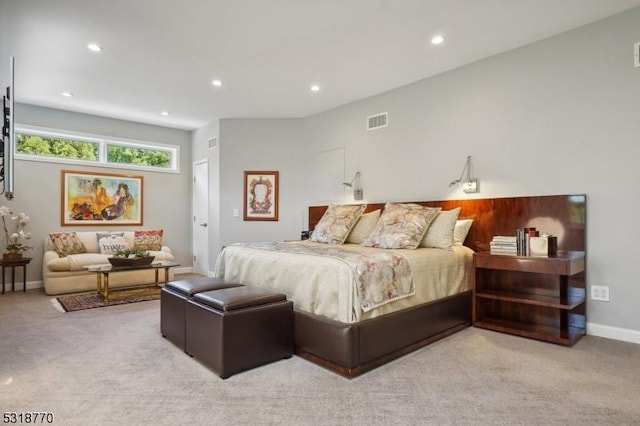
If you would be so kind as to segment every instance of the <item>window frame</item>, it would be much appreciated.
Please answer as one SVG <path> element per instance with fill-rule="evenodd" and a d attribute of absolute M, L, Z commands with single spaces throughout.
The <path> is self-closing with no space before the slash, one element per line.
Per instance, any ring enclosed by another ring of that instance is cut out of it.
<path fill-rule="evenodd" d="M 35 161 L 90 166 L 169 173 L 180 173 L 180 145 L 175 145 L 115 137 L 48 128 L 17 124 L 15 130 L 16 135 L 20 134 L 33 135 L 48 138 L 68 139 L 73 141 L 95 143 L 98 147 L 98 160 L 88 160 L 18 153 L 16 143 L 13 148 L 15 160 Z M 107 150 L 109 145 L 114 146 L 121 146 L 149 150 L 155 150 L 169 152 L 170 158 L 170 164 L 169 168 L 122 163 L 107 162 Z"/>

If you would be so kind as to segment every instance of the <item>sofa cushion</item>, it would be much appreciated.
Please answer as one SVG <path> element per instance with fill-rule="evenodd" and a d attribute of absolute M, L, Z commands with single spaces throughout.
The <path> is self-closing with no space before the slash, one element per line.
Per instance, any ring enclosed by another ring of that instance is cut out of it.
<path fill-rule="evenodd" d="M 83 253 L 81 254 L 73 254 L 57 259 L 53 260 L 47 264 L 48 269 L 52 271 L 83 271 L 85 266 L 99 264 L 107 264 L 109 255 L 105 255 L 94 253 Z"/>
<path fill-rule="evenodd" d="M 80 253 L 86 253 L 87 249 L 83 243 L 78 237 L 75 232 L 57 232 L 49 234 L 52 243 L 55 251 L 61 258 L 71 254 Z"/>
<path fill-rule="evenodd" d="M 88 253 L 83 253 L 81 254 L 74 254 L 59 258 L 54 259 L 47 263 L 48 270 L 56 272 L 83 271 L 86 266 L 105 264 L 109 264 L 108 258 L 112 256 L 110 254 Z M 161 260 L 172 261 L 176 258 L 168 251 L 150 251 L 149 255 L 154 257 L 154 261 L 163 261 Z"/>

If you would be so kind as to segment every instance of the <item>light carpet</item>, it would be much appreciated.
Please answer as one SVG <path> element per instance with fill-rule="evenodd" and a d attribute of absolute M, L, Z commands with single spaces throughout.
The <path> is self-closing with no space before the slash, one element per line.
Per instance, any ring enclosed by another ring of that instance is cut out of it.
<path fill-rule="evenodd" d="M 13 412 L 48 411 L 55 414 L 55 424 L 68 425 L 371 425 L 405 424 L 425 425 L 538 425 L 542 424 L 567 425 L 638 424 L 640 420 L 640 345 L 587 336 L 570 348 L 474 328 L 466 329 L 350 381 L 296 356 L 230 377 L 224 381 L 159 335 L 159 300 L 76 312 L 72 315 L 56 311 L 42 291 L 33 290 L 0 296 L 0 409 Z"/>

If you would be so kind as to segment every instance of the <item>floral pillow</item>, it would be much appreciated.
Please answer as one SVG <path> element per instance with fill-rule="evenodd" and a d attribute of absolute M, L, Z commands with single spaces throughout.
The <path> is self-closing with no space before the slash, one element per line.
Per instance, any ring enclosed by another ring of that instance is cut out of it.
<path fill-rule="evenodd" d="M 411 203 L 397 204 L 387 203 L 373 231 L 369 236 L 362 244 L 363 246 L 383 248 L 408 249 L 415 249 L 420 243 L 430 224 L 438 213 L 440 209 L 426 207 Z"/>
<path fill-rule="evenodd" d="M 345 242 L 349 243 L 360 244 L 368 237 L 375 228 L 377 222 L 381 213 L 381 209 L 376 210 L 368 213 L 362 214 L 355 225 L 352 230 L 349 234 Z"/>
<path fill-rule="evenodd" d="M 115 233 L 97 233 L 98 244 L 101 254 L 111 254 L 115 251 L 129 249 L 128 244 L 124 236 L 124 232 Z"/>
<path fill-rule="evenodd" d="M 342 244 L 366 208 L 366 205 L 331 205 L 324 214 L 318 224 L 316 225 L 311 237 L 311 241 L 329 244 Z"/>
<path fill-rule="evenodd" d="M 163 229 L 157 230 L 135 231 L 134 236 L 134 248 L 138 249 L 156 251 L 162 250 L 162 245 Z"/>
<path fill-rule="evenodd" d="M 61 257 L 65 257 L 72 254 L 86 253 L 87 250 L 84 244 L 79 238 L 75 232 L 60 232 L 56 233 L 50 233 L 49 236 L 56 252 Z"/>
<path fill-rule="evenodd" d="M 440 211 L 436 216 L 421 242 L 420 245 L 424 247 L 451 249 L 453 243 L 454 229 L 460 212 L 460 207 L 446 211 Z"/>

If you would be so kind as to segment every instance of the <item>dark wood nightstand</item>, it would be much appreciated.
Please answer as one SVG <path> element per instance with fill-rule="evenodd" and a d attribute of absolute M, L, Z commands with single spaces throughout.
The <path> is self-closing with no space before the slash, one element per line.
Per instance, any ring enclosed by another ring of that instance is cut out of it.
<path fill-rule="evenodd" d="M 556 256 L 546 257 L 492 255 L 488 253 L 474 253 L 473 326 L 565 345 L 572 345 L 586 333 L 586 299 L 585 252 L 560 252 Z"/>
<path fill-rule="evenodd" d="M 23 292 L 26 292 L 26 280 L 27 270 L 26 266 L 33 258 L 24 257 L 16 260 L 5 260 L 0 257 L 0 266 L 2 270 L 2 294 L 5 294 L 5 268 L 11 268 L 11 279 L 12 291 L 15 291 L 15 267 L 23 267 Z"/>

